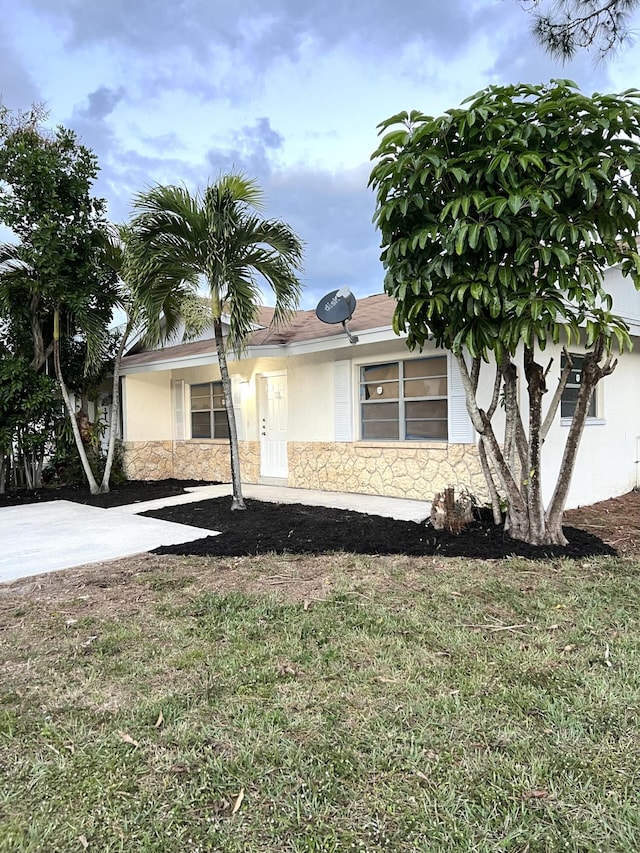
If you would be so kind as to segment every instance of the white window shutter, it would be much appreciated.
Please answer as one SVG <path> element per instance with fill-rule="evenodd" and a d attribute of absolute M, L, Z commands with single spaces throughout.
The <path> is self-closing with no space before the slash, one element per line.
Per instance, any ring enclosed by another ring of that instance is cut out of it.
<path fill-rule="evenodd" d="M 241 376 L 231 376 L 232 392 L 232 400 L 236 423 L 237 437 L 239 441 L 243 441 L 245 436 L 244 423 L 244 419 L 242 405 Z"/>
<path fill-rule="evenodd" d="M 350 360 L 343 360 L 334 362 L 334 437 L 336 442 L 351 442 L 353 438 L 352 415 L 352 373 Z"/>
<path fill-rule="evenodd" d="M 448 418 L 449 442 L 466 444 L 475 443 L 476 438 L 475 431 L 468 413 L 466 405 L 466 397 L 458 364 L 454 355 L 448 351 Z"/>
<path fill-rule="evenodd" d="M 174 432 L 174 439 L 180 441 L 185 440 L 185 425 L 184 380 L 176 380 L 172 382 L 173 398 Z"/>

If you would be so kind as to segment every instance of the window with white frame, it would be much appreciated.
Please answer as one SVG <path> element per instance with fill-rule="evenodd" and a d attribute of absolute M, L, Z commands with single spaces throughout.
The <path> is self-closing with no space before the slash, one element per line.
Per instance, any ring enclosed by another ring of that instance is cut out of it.
<path fill-rule="evenodd" d="M 445 355 L 368 365 L 360 367 L 360 411 L 361 439 L 366 440 L 448 440 L 448 400 L 447 359 Z"/>
<path fill-rule="evenodd" d="M 572 368 L 561 398 L 561 418 L 573 418 L 575 411 L 581 384 L 582 376 L 582 370 L 584 362 L 584 355 L 575 354 L 571 353 Z M 587 412 L 587 418 L 597 418 L 597 407 L 596 394 L 594 389 Z M 562 353 L 561 360 L 561 369 L 564 370 L 566 363 L 566 356 Z"/>
<path fill-rule="evenodd" d="M 190 386 L 191 431 L 191 438 L 213 438 L 228 439 L 229 433 L 227 414 L 224 399 L 222 382 L 211 382 L 209 383 L 195 384 Z"/>

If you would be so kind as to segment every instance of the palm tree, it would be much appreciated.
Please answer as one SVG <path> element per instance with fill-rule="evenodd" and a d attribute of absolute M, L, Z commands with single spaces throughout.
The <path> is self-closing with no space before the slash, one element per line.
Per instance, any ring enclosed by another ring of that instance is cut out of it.
<path fill-rule="evenodd" d="M 114 359 L 112 374 L 112 398 L 105 465 L 99 493 L 108 492 L 114 455 L 120 402 L 120 384 L 121 360 L 133 333 L 138 333 L 145 344 L 155 345 L 173 336 L 181 320 L 184 325 L 184 340 L 189 340 L 203 331 L 210 319 L 208 313 L 203 311 L 201 303 L 187 283 L 158 275 L 151 277 L 145 274 L 145 265 L 139 263 L 144 254 L 135 247 L 136 235 L 128 226 L 115 226 L 104 242 L 104 261 L 118 275 L 119 285 L 117 306 L 125 317 Z"/>
<path fill-rule="evenodd" d="M 238 441 L 222 323 L 224 316 L 229 328 L 226 345 L 237 354 L 241 353 L 256 319 L 261 300 L 260 285 L 266 282 L 275 295 L 274 323 L 279 324 L 288 320 L 299 305 L 301 285 L 297 275 L 301 269 L 302 245 L 295 233 L 283 222 L 260 217 L 264 195 L 256 182 L 240 174 L 229 174 L 221 177 L 201 194 L 192 195 L 184 188 L 173 186 L 156 186 L 136 196 L 133 203 L 137 214 L 131 224 L 144 262 L 139 264 L 149 277 L 161 276 L 168 284 L 172 279 L 190 284 L 195 291 L 203 280 L 210 292 L 212 321 L 228 419 L 233 492 L 232 509 L 245 509 L 241 486 Z"/>

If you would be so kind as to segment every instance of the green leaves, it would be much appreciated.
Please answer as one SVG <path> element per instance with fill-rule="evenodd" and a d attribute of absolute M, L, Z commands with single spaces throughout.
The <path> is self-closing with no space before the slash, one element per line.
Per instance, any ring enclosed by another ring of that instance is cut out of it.
<path fill-rule="evenodd" d="M 398 306 L 410 327 L 409 341 L 421 346 L 428 329 L 443 346 L 467 345 L 484 357 L 492 350 L 513 352 L 520 341 L 559 339 L 562 326 L 574 335 L 588 317 L 594 324 L 593 299 L 606 268 L 616 263 L 640 287 L 640 259 L 632 235 L 638 234 L 640 213 L 637 189 L 640 185 L 640 94 L 583 96 L 569 80 L 540 85 L 491 86 L 437 119 L 417 112 L 383 122 L 382 159 L 372 167 L 371 184 L 377 194 L 376 222 L 380 230 L 387 268 L 386 288 L 393 293 L 395 281 L 414 281 L 430 296 L 417 307 L 413 287 L 404 292 Z M 602 317 L 596 322 L 600 331 L 606 324 Z"/>
<path fill-rule="evenodd" d="M 521 210 L 524 201 L 522 196 L 518 194 L 513 194 L 508 197 L 507 201 L 510 211 L 515 215 Z"/>
<path fill-rule="evenodd" d="M 385 135 L 381 141 L 379 150 L 388 151 L 390 148 L 402 146 L 408 140 L 409 136 L 408 132 L 405 130 L 395 130 Z"/>
<path fill-rule="evenodd" d="M 214 319 L 218 319 L 228 311 L 230 326 L 228 344 L 239 353 L 254 323 L 256 310 L 261 301 L 259 282 L 265 283 L 274 292 L 276 300 L 274 322 L 285 322 L 297 306 L 301 290 L 298 274 L 302 260 L 302 244 L 286 223 L 263 218 L 256 213 L 256 199 L 262 200 L 262 192 L 255 181 L 242 175 L 230 174 L 223 176 L 201 194 L 191 194 L 183 187 L 157 186 L 137 195 L 134 204 L 137 214 L 131 224 L 131 252 L 132 268 L 139 282 L 139 296 L 147 321 L 155 324 L 173 293 L 181 294 L 197 288 L 201 277 L 205 277 L 211 293 Z M 386 210 L 388 216 L 406 216 L 410 203 L 410 197 L 400 197 L 394 207 Z M 407 254 L 410 242 L 406 240 L 393 246 L 393 253 Z"/>
<path fill-rule="evenodd" d="M 497 250 L 498 244 L 498 238 L 497 234 L 496 229 L 493 225 L 488 225 L 485 230 L 485 238 L 488 246 L 491 251 L 494 252 Z"/>
<path fill-rule="evenodd" d="M 0 297 L 13 351 L 25 355 L 36 372 L 44 366 L 46 349 L 50 342 L 53 310 L 58 305 L 65 318 L 64 330 L 71 336 L 80 335 L 86 342 L 86 369 L 91 368 L 101 360 L 109 340 L 108 327 L 117 297 L 116 274 L 104 261 L 103 238 L 108 229 L 104 201 L 93 197 L 90 192 L 98 170 L 96 155 L 78 142 L 73 132 L 60 127 L 52 133 L 38 126 L 37 110 L 32 120 L 20 122 L 2 137 L 0 147 L 0 221 L 9 226 L 20 241 L 16 249 L 19 267 L 5 255 L 0 260 Z"/>

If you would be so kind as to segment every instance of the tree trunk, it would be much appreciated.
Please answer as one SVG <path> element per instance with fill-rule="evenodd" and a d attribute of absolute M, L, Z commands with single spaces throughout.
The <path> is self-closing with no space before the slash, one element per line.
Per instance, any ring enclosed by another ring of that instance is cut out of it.
<path fill-rule="evenodd" d="M 500 503 L 500 498 L 492 476 L 487 458 L 487 454 L 485 449 L 483 437 L 479 436 L 478 449 L 482 469 L 488 489 L 490 494 L 493 518 L 494 522 L 498 527 L 502 522 L 502 513 Z"/>
<path fill-rule="evenodd" d="M 34 489 L 33 481 L 31 477 L 31 472 L 27 453 L 23 449 L 22 456 L 22 462 L 26 488 L 30 490 Z"/>
<path fill-rule="evenodd" d="M 500 482 L 510 506 L 518 513 L 525 512 L 525 505 L 519 490 L 518 485 L 504 457 L 502 450 L 493 430 L 491 422 L 486 413 L 479 408 L 475 395 L 475 391 L 464 358 L 460 353 L 456 355 L 465 392 L 468 413 L 476 430 L 483 437 L 483 443 L 488 459 Z M 485 471 L 489 471 L 488 465 Z"/>
<path fill-rule="evenodd" d="M 34 475 L 35 488 L 41 488 L 43 484 L 42 478 L 44 466 L 44 446 L 40 446 L 34 457 L 35 464 Z"/>
<path fill-rule="evenodd" d="M 541 541 L 533 543 L 540 545 L 554 545 L 565 546 L 569 543 L 563 531 L 562 520 L 562 514 L 558 517 L 546 516 L 544 536 Z"/>
<path fill-rule="evenodd" d="M 509 502 L 507 513 L 507 519 L 505 525 L 505 530 L 508 534 L 510 538 L 524 542 L 531 543 L 531 534 L 528 508 L 526 504 L 520 507 L 514 507 Z"/>
<path fill-rule="evenodd" d="M 522 486 L 522 472 L 526 470 L 529 453 L 529 447 L 521 417 L 518 396 L 518 374 L 516 366 L 509 357 L 505 356 L 502 361 L 501 370 L 504 381 L 504 402 L 506 422 L 505 445 L 509 450 L 507 457 L 507 462 L 515 480 L 520 482 L 521 495 L 526 502 L 526 491 Z M 512 441 L 514 446 L 509 446 Z"/>
<path fill-rule="evenodd" d="M 55 371 L 65 405 L 70 421 L 76 445 L 86 478 L 90 488 L 90 492 L 93 496 L 99 492 L 99 488 L 89 463 L 76 418 L 74 408 L 71 403 L 70 397 L 63 378 L 60 361 L 60 340 L 59 317 L 59 311 L 56 307 L 54 314 L 54 345 L 53 350 Z"/>
<path fill-rule="evenodd" d="M 550 531 L 562 531 L 562 520 L 576 457 L 586 420 L 591 397 L 599 381 L 604 377 L 611 374 L 617 365 L 617 361 L 608 357 L 603 365 L 598 365 L 604 353 L 604 340 L 600 337 L 596 342 L 592 352 L 586 354 L 582 372 L 582 379 L 574 413 L 566 442 L 557 483 L 547 513 L 547 526 Z"/>
<path fill-rule="evenodd" d="M 530 439 L 527 440 L 519 413 L 515 367 L 509 363 L 503 363 L 502 370 L 505 382 L 505 415 L 508 426 L 509 447 L 502 448 L 495 435 L 488 415 L 479 408 L 475 397 L 474 388 L 463 359 L 458 356 L 470 417 L 481 437 L 481 463 L 492 499 L 493 512 L 496 518 L 495 479 L 496 475 L 508 501 L 508 511 L 504 529 L 512 539 L 538 545 L 566 545 L 567 541 L 562 531 L 562 515 L 546 517 L 541 496 L 540 470 L 541 462 L 541 400 L 546 387 L 542 369 L 533 361 L 531 352 L 527 375 L 530 380 Z M 506 456 L 507 450 L 512 450 L 514 441 L 517 451 L 514 458 Z"/>
<path fill-rule="evenodd" d="M 229 439 L 233 497 L 231 506 L 231 510 L 242 510 L 246 509 L 242 493 L 239 451 L 235 413 L 233 405 L 231 380 L 229 375 L 220 316 L 214 316 L 213 322 L 217 351 L 229 428 Z"/>
<path fill-rule="evenodd" d="M 117 350 L 114 363 L 112 386 L 112 406 L 109 427 L 109 434 L 107 454 L 103 476 L 99 489 L 99 493 L 107 493 L 110 489 L 110 477 L 115 451 L 116 434 L 120 401 L 120 385 L 119 383 L 122 357 L 130 335 L 133 323 L 131 319 L 128 322 Z"/>
<path fill-rule="evenodd" d="M 546 529 L 542 493 L 541 470 L 541 441 L 540 436 L 542 421 L 542 399 L 547 390 L 542 368 L 534 359 L 532 348 L 525 346 L 524 353 L 524 362 L 525 374 L 528 385 L 529 407 L 529 452 L 524 480 L 527 487 L 527 503 L 529 533 L 527 541 L 533 544 L 543 544 L 545 540 Z"/>
<path fill-rule="evenodd" d="M 33 345 L 33 355 L 30 367 L 36 372 L 39 372 L 46 359 L 41 323 L 40 320 L 40 296 L 36 293 L 31 296 L 29 305 L 30 321 L 31 330 Z"/>

